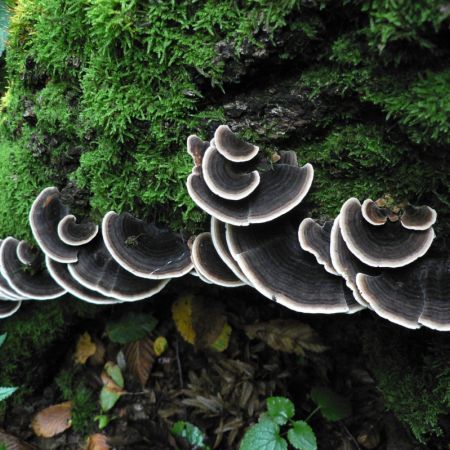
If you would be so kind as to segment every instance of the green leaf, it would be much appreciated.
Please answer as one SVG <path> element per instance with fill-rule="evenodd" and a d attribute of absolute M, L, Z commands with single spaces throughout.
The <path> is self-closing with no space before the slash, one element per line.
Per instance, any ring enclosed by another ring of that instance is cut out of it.
<path fill-rule="evenodd" d="M 274 422 L 279 425 L 283 425 L 287 423 L 287 421 L 293 417 L 295 413 L 295 407 L 291 400 L 285 397 L 269 397 L 266 401 L 267 404 L 268 416 L 272 418 Z"/>
<path fill-rule="evenodd" d="M 124 379 L 120 368 L 118 365 L 111 362 L 107 362 L 104 367 L 104 368 L 106 372 L 110 377 L 120 388 L 124 388 Z"/>
<path fill-rule="evenodd" d="M 336 421 L 343 419 L 351 415 L 352 410 L 350 400 L 338 394 L 326 387 L 316 387 L 311 390 L 311 398 L 320 408 L 322 414 L 327 420 Z"/>
<path fill-rule="evenodd" d="M 239 450 L 288 450 L 287 441 L 280 436 L 280 430 L 278 425 L 269 418 L 265 418 L 247 430 L 240 444 Z"/>
<path fill-rule="evenodd" d="M 156 318 L 150 313 L 145 314 L 129 313 L 124 317 L 115 321 L 108 322 L 106 326 L 106 331 L 110 340 L 117 343 L 124 344 L 142 339 L 144 337 L 155 328 L 158 322 Z"/>
<path fill-rule="evenodd" d="M 110 423 L 110 419 L 108 415 L 104 414 L 103 415 L 99 415 L 94 418 L 98 423 L 98 426 L 100 430 L 102 430 Z"/>
<path fill-rule="evenodd" d="M 7 335 L 7 333 L 0 335 L 0 348 L 3 345 L 6 339 Z"/>
<path fill-rule="evenodd" d="M 171 431 L 174 435 L 182 438 L 186 440 L 188 444 L 189 444 L 195 448 L 205 449 L 204 439 L 204 435 L 202 431 L 197 427 L 189 422 L 183 421 L 177 421 L 172 427 Z"/>
<path fill-rule="evenodd" d="M 103 386 L 103 387 L 100 393 L 100 403 L 102 411 L 106 412 L 113 408 L 123 393 L 109 389 L 107 386 Z"/>
<path fill-rule="evenodd" d="M 288 432 L 287 436 L 290 443 L 295 449 L 302 450 L 317 450 L 317 443 L 315 434 L 311 427 L 304 421 L 294 421 L 292 428 Z"/>
<path fill-rule="evenodd" d="M 18 388 L 16 387 L 0 387 L 0 401 L 2 401 L 4 400 L 13 394 Z"/>

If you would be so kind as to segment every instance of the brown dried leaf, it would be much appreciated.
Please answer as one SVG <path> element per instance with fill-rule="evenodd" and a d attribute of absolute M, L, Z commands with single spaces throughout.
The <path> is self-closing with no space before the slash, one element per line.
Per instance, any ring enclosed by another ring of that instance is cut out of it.
<path fill-rule="evenodd" d="M 155 359 L 154 342 L 148 335 L 142 339 L 130 343 L 125 346 L 124 352 L 128 367 L 133 375 L 135 376 L 143 388 L 146 385 Z"/>
<path fill-rule="evenodd" d="M 32 445 L 27 443 L 12 435 L 7 433 L 3 430 L 0 430 L 0 444 L 3 444 L 6 448 L 6 450 L 38 450 L 38 447 Z"/>
<path fill-rule="evenodd" d="M 35 434 L 40 437 L 52 437 L 63 432 L 67 429 L 71 427 L 71 422 L 72 402 L 68 401 L 45 408 L 34 416 L 31 426 Z"/>
<path fill-rule="evenodd" d="M 96 351 L 96 344 L 92 340 L 90 335 L 86 332 L 79 337 L 76 347 L 74 358 L 76 363 L 84 365 L 90 356 L 94 355 Z"/>
<path fill-rule="evenodd" d="M 321 353 L 327 349 L 320 341 L 318 334 L 308 325 L 295 320 L 283 319 L 275 319 L 267 322 L 261 322 L 256 324 L 245 326 L 245 332 L 250 339 L 258 338 L 263 341 L 269 346 L 274 349 L 288 353 L 294 353 L 300 355 L 304 355 L 306 350 L 317 353 Z"/>
<path fill-rule="evenodd" d="M 87 444 L 87 450 L 108 450 L 111 448 L 108 443 L 107 441 L 107 437 L 99 432 L 88 437 Z"/>

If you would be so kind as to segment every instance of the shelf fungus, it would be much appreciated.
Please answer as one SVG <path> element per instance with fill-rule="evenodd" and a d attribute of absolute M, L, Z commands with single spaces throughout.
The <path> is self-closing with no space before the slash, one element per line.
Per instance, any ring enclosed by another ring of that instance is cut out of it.
<path fill-rule="evenodd" d="M 180 277 L 190 272 L 193 267 L 190 251 L 188 246 L 181 236 L 167 229 L 161 229 L 154 225 L 138 219 L 127 213 L 120 214 L 110 211 L 104 217 L 102 223 L 102 233 L 104 242 L 109 252 L 116 262 L 127 271 L 139 277 L 156 280 Z"/>
<path fill-rule="evenodd" d="M 259 147 L 246 142 L 239 138 L 231 131 L 229 127 L 225 125 L 221 125 L 216 129 L 213 142 L 219 153 L 223 155 L 228 160 L 234 162 L 244 162 L 249 161 L 255 157 L 259 151 Z"/>
<path fill-rule="evenodd" d="M 1 274 L 6 280 L 8 284 L 17 294 L 25 299 L 42 300 L 54 299 L 64 295 L 66 291 L 57 284 L 45 269 L 42 264 L 42 254 L 35 254 L 24 246 L 28 245 L 23 242 L 19 242 L 16 238 L 8 237 L 1 242 L 0 251 L 0 268 Z M 29 256 L 33 254 L 35 255 L 32 261 Z"/>
<path fill-rule="evenodd" d="M 86 288 L 74 279 L 69 272 L 67 264 L 57 262 L 46 256 L 46 266 L 48 271 L 57 284 L 58 284 L 70 294 L 79 299 L 89 303 L 102 305 L 120 303 L 122 301 L 115 299 L 106 297 L 96 291 Z"/>
<path fill-rule="evenodd" d="M 341 209 L 339 223 L 342 236 L 349 250 L 362 262 L 372 267 L 388 267 L 392 268 L 401 267 L 409 264 L 424 255 L 430 247 L 435 236 L 434 230 L 430 228 L 420 231 L 405 228 L 400 221 L 393 222 L 388 219 L 383 225 L 374 225 L 365 219 L 360 202 L 355 198 L 351 198 L 344 203 Z"/>
<path fill-rule="evenodd" d="M 377 276 L 372 276 L 361 273 L 357 275 L 356 280 L 360 293 L 378 315 L 407 328 L 418 328 L 422 326 L 442 331 L 450 331 L 450 260 L 449 256 L 435 257 L 426 257 L 406 267 L 398 269 L 387 269 Z"/>
<path fill-rule="evenodd" d="M 314 220 L 310 218 L 306 218 L 301 223 L 299 227 L 298 234 L 300 245 L 302 249 L 314 255 L 318 263 L 325 267 L 326 271 L 334 275 L 338 275 L 338 273 L 333 266 L 330 253 L 330 235 L 332 226 L 332 222 L 326 222 L 322 227 Z"/>
<path fill-rule="evenodd" d="M 247 227 L 238 227 L 227 224 L 227 242 L 232 255 L 247 278 L 255 289 L 268 298 L 289 308 L 296 311 L 310 313 L 323 313 L 327 314 L 356 312 L 362 307 L 357 303 L 341 278 L 328 273 L 318 265 L 314 257 L 300 247 L 296 227 L 288 223 L 272 223 Z"/>
<path fill-rule="evenodd" d="M 95 224 L 93 222 L 77 223 L 75 215 L 68 214 L 59 221 L 57 228 L 57 235 L 62 242 L 70 246 L 80 246 L 89 243 L 97 235 L 99 227 Z"/>
<path fill-rule="evenodd" d="M 437 214 L 435 210 L 427 206 L 422 206 L 416 207 L 409 204 L 405 209 L 400 219 L 401 222 L 404 228 L 415 230 L 426 230 L 433 226 L 437 218 Z"/>
<path fill-rule="evenodd" d="M 203 232 L 195 238 L 192 247 L 192 260 L 197 273 L 204 278 L 217 285 L 227 287 L 236 287 L 245 285 L 245 283 L 241 280 L 232 272 L 219 255 L 214 246 L 210 232 Z"/>
<path fill-rule="evenodd" d="M 226 223 L 239 226 L 247 226 L 251 224 L 271 221 L 287 213 L 300 204 L 309 191 L 313 180 L 314 172 L 311 164 L 307 164 L 302 167 L 296 166 L 296 160 L 290 152 L 275 163 L 259 158 L 251 163 L 247 162 L 247 169 L 251 166 L 252 170 L 248 171 L 244 170 L 242 164 L 236 162 L 237 158 L 236 154 L 240 151 L 256 156 L 258 150 L 249 152 L 249 148 L 258 148 L 246 143 L 237 146 L 236 142 L 241 142 L 237 137 L 231 138 L 232 132 L 226 127 L 221 126 L 216 134 L 215 141 L 218 152 L 220 141 L 223 149 L 233 141 L 234 148 L 234 161 L 230 160 L 228 152 L 220 152 L 225 158 L 219 158 L 216 154 L 213 146 L 208 149 L 201 165 L 196 164 L 187 180 L 187 187 L 189 194 L 196 204 L 210 215 Z M 239 161 L 247 161 L 251 160 L 247 156 Z M 229 181 L 229 187 L 224 186 Z M 222 166 L 218 165 L 220 159 Z"/>
<path fill-rule="evenodd" d="M 0 319 L 3 319 L 9 317 L 18 311 L 21 306 L 22 301 L 11 301 L 11 300 L 7 298 L 3 298 L 3 295 L 0 294 Z"/>
<path fill-rule="evenodd" d="M 115 261 L 109 252 L 100 233 L 95 239 L 88 244 L 80 248 L 77 262 L 68 264 L 68 269 L 70 274 L 78 283 L 87 288 L 100 293 L 104 296 L 123 301 L 136 301 L 151 297 L 163 289 L 170 279 L 161 280 L 154 280 L 138 277 L 127 271 Z"/>

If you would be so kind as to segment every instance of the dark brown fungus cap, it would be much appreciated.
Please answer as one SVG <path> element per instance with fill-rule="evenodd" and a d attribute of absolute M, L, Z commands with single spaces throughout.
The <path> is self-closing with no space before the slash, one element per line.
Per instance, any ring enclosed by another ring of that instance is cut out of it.
<path fill-rule="evenodd" d="M 70 275 L 79 283 L 83 286 L 89 289 L 100 293 L 104 296 L 113 298 L 124 301 L 135 301 L 144 299 L 152 296 L 161 291 L 170 280 L 153 280 L 137 277 L 123 268 L 116 262 L 108 251 L 100 233 L 94 240 L 80 249 L 78 261 L 68 265 Z"/>
<path fill-rule="evenodd" d="M 422 325 L 434 329 L 442 331 L 450 331 L 450 260 L 448 256 L 436 258 L 428 256 L 408 266 L 400 269 L 390 270 L 384 270 L 380 276 L 371 276 L 358 273 L 356 281 L 361 294 L 377 314 L 397 324 L 410 328 L 418 328 Z"/>
<path fill-rule="evenodd" d="M 202 164 L 203 174 L 205 183 L 213 193 L 225 199 L 234 200 L 239 200 L 248 196 L 256 189 L 260 182 L 260 176 L 257 170 L 247 171 L 245 164 L 233 163 L 220 154 L 217 149 L 213 147 L 209 147 L 204 156 Z"/>
<path fill-rule="evenodd" d="M 46 256 L 46 267 L 53 279 L 70 294 L 79 299 L 94 304 L 110 304 L 121 303 L 121 301 L 116 299 L 106 297 L 99 293 L 83 286 L 74 279 L 70 274 L 67 264 L 57 262 Z"/>
<path fill-rule="evenodd" d="M 294 151 L 281 151 L 279 152 L 280 158 L 278 162 L 280 164 L 285 164 L 298 167 L 299 166 L 298 162 L 297 155 Z"/>
<path fill-rule="evenodd" d="M 211 216 L 211 236 L 213 244 L 218 254 L 222 260 L 228 267 L 242 282 L 246 284 L 250 284 L 249 280 L 245 276 L 242 272 L 237 263 L 232 257 L 227 245 L 226 238 L 226 230 L 225 223 L 222 222 Z"/>
<path fill-rule="evenodd" d="M 187 151 L 192 157 L 194 161 L 195 166 L 201 166 L 203 157 L 206 150 L 209 146 L 209 142 L 201 140 L 200 138 L 194 135 L 190 135 L 187 140 Z"/>
<path fill-rule="evenodd" d="M 69 263 L 77 260 L 77 249 L 64 243 L 59 237 L 57 231 L 60 220 L 68 214 L 68 208 L 60 202 L 60 193 L 56 187 L 50 187 L 43 190 L 34 201 L 29 214 L 29 220 L 32 232 L 34 237 L 42 251 L 56 261 Z"/>
<path fill-rule="evenodd" d="M 230 161 L 237 162 L 244 162 L 253 159 L 259 151 L 259 147 L 246 142 L 237 137 L 230 129 L 227 125 L 221 125 L 216 130 L 214 137 L 214 144 L 220 154 Z"/>
<path fill-rule="evenodd" d="M 6 318 L 11 316 L 12 315 L 16 312 L 17 312 L 21 305 L 21 301 L 8 301 L 9 300 L 0 298 L 0 319 Z M 2 301 L 4 300 L 8 300 L 6 301 Z"/>
<path fill-rule="evenodd" d="M 62 218 L 58 224 L 57 231 L 58 236 L 61 241 L 70 246 L 80 246 L 88 243 L 97 235 L 99 226 L 91 222 L 77 223 L 74 215 L 69 214 Z"/>
<path fill-rule="evenodd" d="M 365 220 L 371 224 L 375 226 L 382 225 L 386 223 L 390 214 L 389 209 L 385 208 L 380 208 L 375 202 L 370 199 L 366 199 L 363 203 L 361 207 L 361 212 Z"/>
<path fill-rule="evenodd" d="M 196 271 L 205 278 L 217 285 L 228 287 L 237 287 L 246 284 L 239 280 L 223 261 L 217 252 L 212 242 L 211 233 L 205 232 L 197 236 L 192 247 L 192 258 Z"/>
<path fill-rule="evenodd" d="M 298 234 L 300 245 L 302 249 L 314 255 L 318 263 L 324 266 L 326 271 L 334 275 L 338 275 L 332 264 L 330 253 L 330 236 L 332 224 L 331 222 L 327 222 L 321 227 L 317 222 L 310 218 L 306 218 L 301 223 L 299 227 Z"/>
<path fill-rule="evenodd" d="M 363 298 L 360 294 L 356 284 L 356 277 L 358 273 L 363 273 L 371 275 L 378 275 L 381 270 L 362 263 L 359 259 L 350 252 L 342 236 L 339 225 L 339 215 L 334 221 L 330 236 L 330 254 L 332 263 L 334 268 L 345 280 L 347 285 L 353 293 L 355 300 L 360 304 L 367 307 L 368 303 Z"/>
<path fill-rule="evenodd" d="M 53 299 L 62 296 L 65 292 L 51 277 L 47 271 L 35 264 L 31 265 L 25 265 L 19 260 L 17 251 L 19 244 L 19 240 L 8 236 L 2 243 L 0 247 L 0 268 L 2 276 L 5 278 L 11 288 L 19 295 L 28 299 L 42 300 Z"/>
<path fill-rule="evenodd" d="M 261 225 L 256 225 L 248 227 L 238 227 L 227 225 L 227 242 L 232 255 L 238 263 L 241 270 L 259 292 L 268 298 L 293 310 L 308 313 L 339 313 L 352 312 L 360 309 L 360 305 L 355 302 L 351 293 L 346 287 L 343 279 L 329 274 L 318 265 L 314 257 L 301 249 L 298 239 L 296 227 L 289 224 L 272 223 Z"/>
<path fill-rule="evenodd" d="M 104 217 L 102 223 L 102 233 L 105 244 L 109 252 L 119 265 L 129 272 L 139 277 L 151 279 L 163 279 L 180 277 L 190 272 L 193 266 L 188 245 L 178 234 L 166 229 L 161 229 L 154 225 L 138 219 L 127 213 L 120 214 L 110 211 Z"/>
<path fill-rule="evenodd" d="M 388 267 L 393 268 L 407 265 L 424 255 L 430 247 L 435 236 L 432 227 L 425 231 L 418 231 L 405 229 L 400 222 L 387 222 L 382 226 L 375 226 L 368 223 L 362 215 L 360 202 L 354 197 L 345 202 L 341 210 L 339 222 L 341 232 L 348 249 L 359 259 L 366 264 L 375 267 Z"/>
<path fill-rule="evenodd" d="M 223 199 L 211 192 L 204 180 L 201 167 L 195 167 L 187 181 L 188 192 L 197 205 L 210 215 L 226 223 L 239 226 L 245 226 L 250 224 L 267 222 L 279 217 L 293 209 L 301 202 L 308 192 L 312 183 L 314 172 L 310 164 L 300 167 L 284 164 L 276 164 L 271 168 L 265 169 L 261 176 L 260 183 L 253 193 L 241 200 L 235 201 Z"/>
<path fill-rule="evenodd" d="M 400 220 L 404 228 L 415 230 L 426 230 L 432 226 L 436 222 L 437 214 L 435 210 L 427 206 L 422 206 L 416 207 L 409 204 L 402 215 Z"/>

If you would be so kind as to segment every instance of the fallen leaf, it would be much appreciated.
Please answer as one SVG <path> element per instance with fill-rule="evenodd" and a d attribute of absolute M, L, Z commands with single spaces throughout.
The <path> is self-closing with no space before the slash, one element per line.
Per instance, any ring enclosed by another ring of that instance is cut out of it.
<path fill-rule="evenodd" d="M 109 450 L 111 447 L 108 445 L 106 436 L 100 433 L 96 433 L 88 437 L 87 444 L 87 450 Z"/>
<path fill-rule="evenodd" d="M 98 340 L 94 340 L 94 343 L 96 347 L 96 351 L 95 352 L 89 359 L 89 364 L 93 366 L 100 366 L 104 364 L 105 362 L 105 357 L 106 351 L 105 346 L 102 341 Z"/>
<path fill-rule="evenodd" d="M 96 344 L 92 340 L 90 335 L 86 332 L 80 336 L 77 343 L 74 358 L 76 363 L 83 365 L 85 364 L 89 357 L 93 356 L 96 352 Z"/>
<path fill-rule="evenodd" d="M 156 339 L 153 346 L 155 354 L 158 357 L 162 355 L 167 349 L 168 347 L 168 343 L 167 339 L 163 336 L 160 336 L 156 338 Z"/>
<path fill-rule="evenodd" d="M 155 359 L 154 342 L 149 336 L 126 345 L 124 349 L 125 359 L 126 357 L 127 366 L 132 374 L 135 376 L 143 388 L 146 385 Z"/>
<path fill-rule="evenodd" d="M 104 368 L 106 372 L 111 378 L 114 382 L 116 384 L 121 388 L 125 387 L 124 386 L 124 381 L 122 373 L 120 367 L 112 362 L 111 363 L 110 361 L 105 364 Z"/>
<path fill-rule="evenodd" d="M 5 432 L 4 430 L 0 430 L 0 448 L 2 444 L 7 450 L 38 450 L 38 447 L 31 445 L 10 434 Z"/>
<path fill-rule="evenodd" d="M 115 321 L 108 322 L 106 326 L 106 331 L 110 340 L 117 343 L 124 344 L 143 338 L 147 334 L 152 331 L 159 321 L 150 313 L 147 314 L 130 312 L 129 314 Z"/>
<path fill-rule="evenodd" d="M 67 429 L 71 427 L 71 422 L 72 402 L 68 401 L 59 404 L 53 405 L 42 410 L 34 416 L 31 426 L 35 434 L 40 437 L 52 437 L 63 432 Z"/>
<path fill-rule="evenodd" d="M 223 328 L 222 332 L 221 333 L 217 339 L 211 346 L 215 351 L 221 352 L 225 351 L 228 347 L 231 335 L 232 330 L 231 326 L 227 323 L 226 323 Z"/>
<path fill-rule="evenodd" d="M 106 412 L 113 408 L 118 400 L 125 392 L 123 389 L 124 384 L 122 375 L 119 367 L 111 362 L 105 363 L 105 370 L 101 374 L 101 379 L 104 385 L 101 390 L 100 395 L 100 403 L 102 410 Z"/>
<path fill-rule="evenodd" d="M 172 305 L 172 317 L 178 331 L 185 341 L 193 345 L 195 344 L 196 334 L 192 324 L 192 305 L 193 295 L 183 296 L 177 299 Z"/>
<path fill-rule="evenodd" d="M 317 353 L 321 353 L 327 349 L 320 341 L 318 334 L 308 325 L 295 320 L 283 319 L 275 319 L 270 321 L 249 325 L 245 327 L 245 332 L 250 339 L 258 338 L 267 344 L 270 348 L 288 353 L 294 353 L 300 355 L 305 355 L 305 350 Z"/>

